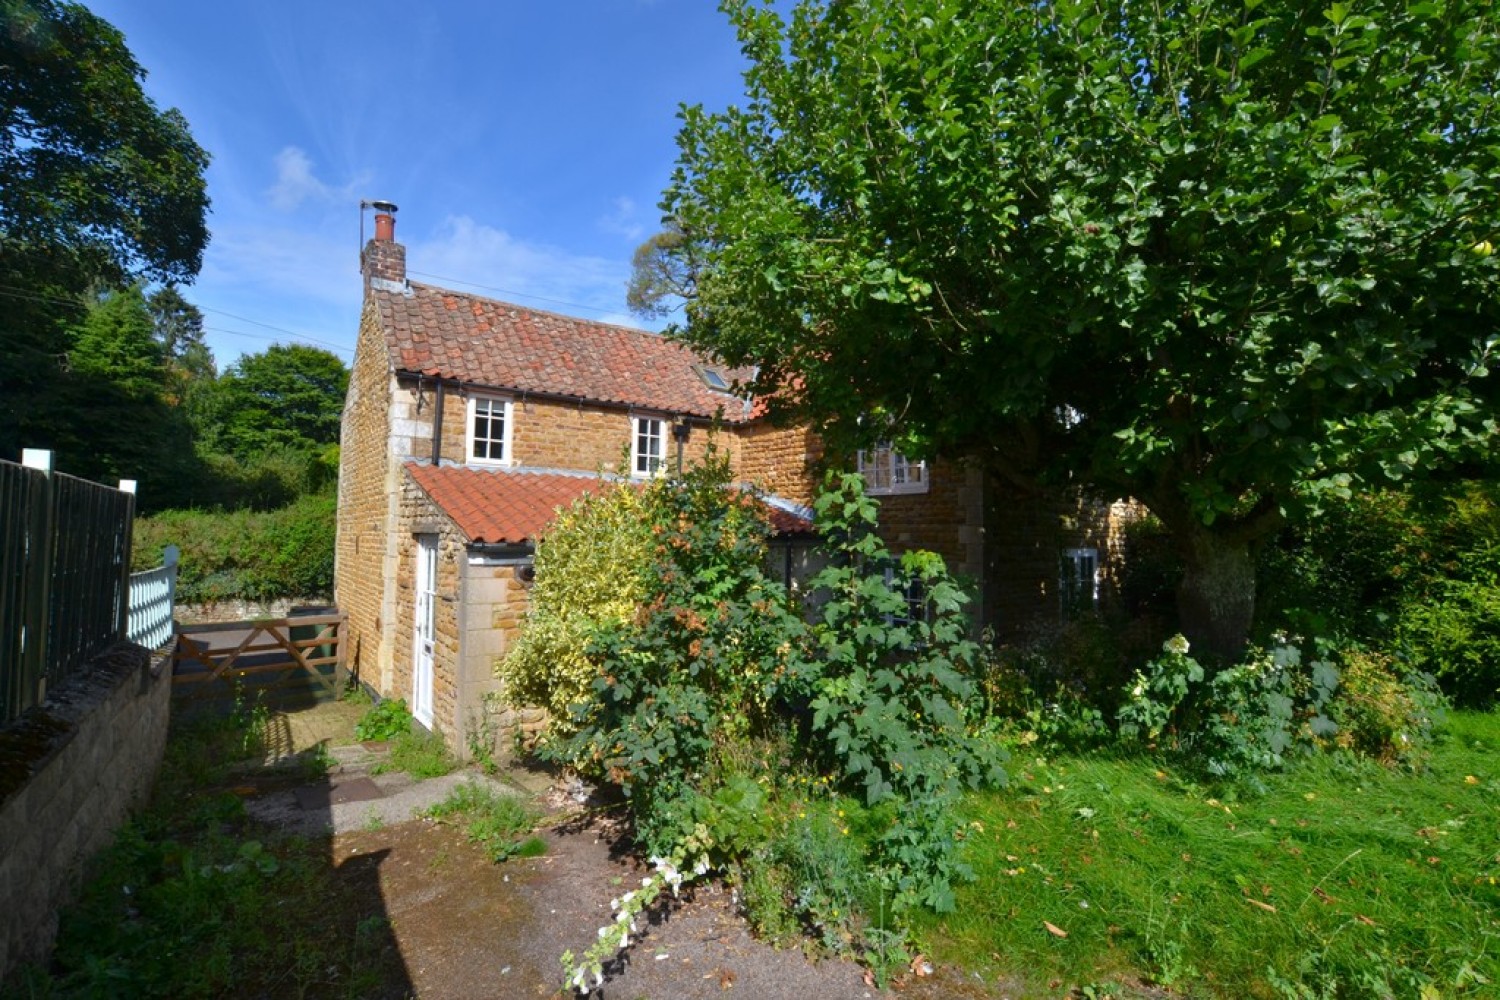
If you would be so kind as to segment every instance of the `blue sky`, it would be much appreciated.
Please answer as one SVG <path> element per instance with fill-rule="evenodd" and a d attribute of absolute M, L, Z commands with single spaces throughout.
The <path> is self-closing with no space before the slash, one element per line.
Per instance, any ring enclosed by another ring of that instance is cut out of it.
<path fill-rule="evenodd" d="M 184 293 L 205 311 L 208 340 L 221 367 L 274 341 L 316 343 L 351 359 L 362 293 L 358 267 L 361 199 L 386 199 L 398 204 L 397 231 L 414 278 L 579 316 L 637 325 L 624 308 L 624 289 L 632 249 L 658 227 L 658 199 L 674 162 L 678 103 L 701 103 L 714 111 L 740 100 L 742 60 L 731 28 L 712 0 L 587 0 L 403 3 L 386 0 L 84 0 L 92 10 L 118 27 L 147 75 L 145 90 L 160 107 L 178 107 L 213 160 L 208 173 L 212 237 L 198 281 Z"/>

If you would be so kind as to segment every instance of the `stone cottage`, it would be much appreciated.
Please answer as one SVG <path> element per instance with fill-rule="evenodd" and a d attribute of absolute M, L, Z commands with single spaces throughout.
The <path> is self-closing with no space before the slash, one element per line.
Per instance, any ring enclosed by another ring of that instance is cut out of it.
<path fill-rule="evenodd" d="M 825 462 L 822 443 L 811 427 L 775 427 L 752 402 L 733 393 L 736 373 L 656 334 L 538 310 L 408 280 L 405 247 L 395 240 L 395 206 L 377 205 L 375 237 L 363 248 L 364 306 L 342 424 L 334 599 L 349 618 L 349 664 L 361 679 L 385 696 L 406 698 L 415 717 L 463 753 L 474 739 L 494 737 L 494 720 L 485 718 L 485 695 L 498 688 L 493 665 L 513 640 L 529 601 L 533 547 L 554 514 L 605 477 L 642 478 L 702 457 L 710 443 L 729 459 L 735 477 L 765 497 L 789 574 L 810 541 L 809 503 Z M 888 448 L 875 447 L 852 458 L 881 502 L 883 528 L 893 549 L 934 549 L 978 588 L 985 620 L 1018 621 L 1098 601 L 1108 586 L 1115 520 L 1107 509 L 1081 503 L 1071 521 L 1051 505 L 1007 494 L 963 462 L 912 462 Z"/>

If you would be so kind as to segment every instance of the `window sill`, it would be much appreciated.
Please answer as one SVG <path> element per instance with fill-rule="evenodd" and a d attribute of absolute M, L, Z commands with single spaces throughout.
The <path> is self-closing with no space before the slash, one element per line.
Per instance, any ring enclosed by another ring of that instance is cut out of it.
<path fill-rule="evenodd" d="M 909 495 L 927 494 L 930 488 L 925 484 L 920 484 L 886 487 L 879 488 L 867 487 L 866 491 L 869 496 Z"/>

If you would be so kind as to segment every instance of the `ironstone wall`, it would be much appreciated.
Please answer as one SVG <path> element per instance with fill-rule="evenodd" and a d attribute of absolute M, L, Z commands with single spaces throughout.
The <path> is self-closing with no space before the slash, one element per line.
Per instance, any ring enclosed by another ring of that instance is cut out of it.
<path fill-rule="evenodd" d="M 87 861 L 110 841 L 130 810 L 145 803 L 162 760 L 170 711 L 171 672 L 169 652 L 153 654 L 136 644 L 117 643 L 89 661 L 87 669 L 51 690 L 46 704 L 0 730 L 0 871 L 0 981 L 21 962 L 45 960 L 56 936 L 59 910 L 76 896 Z"/>

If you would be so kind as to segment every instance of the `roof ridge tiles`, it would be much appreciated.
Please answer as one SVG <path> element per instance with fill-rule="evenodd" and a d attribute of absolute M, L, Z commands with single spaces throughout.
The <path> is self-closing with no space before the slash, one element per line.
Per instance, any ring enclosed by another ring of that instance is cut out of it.
<path fill-rule="evenodd" d="M 622 324 L 585 318 L 476 293 L 453 289 L 425 282 L 410 281 L 409 285 L 414 289 L 422 289 L 442 294 L 460 296 L 477 301 L 515 309 L 542 317 L 552 318 L 570 323 L 590 325 L 649 337 L 664 343 L 675 344 L 660 333 Z"/>
<path fill-rule="evenodd" d="M 704 368 L 725 368 L 722 363 L 651 331 L 563 314 L 418 282 L 410 299 L 372 289 L 392 370 L 505 391 L 568 398 L 739 423 L 754 417 L 744 398 L 710 386 L 701 373 Z"/>

